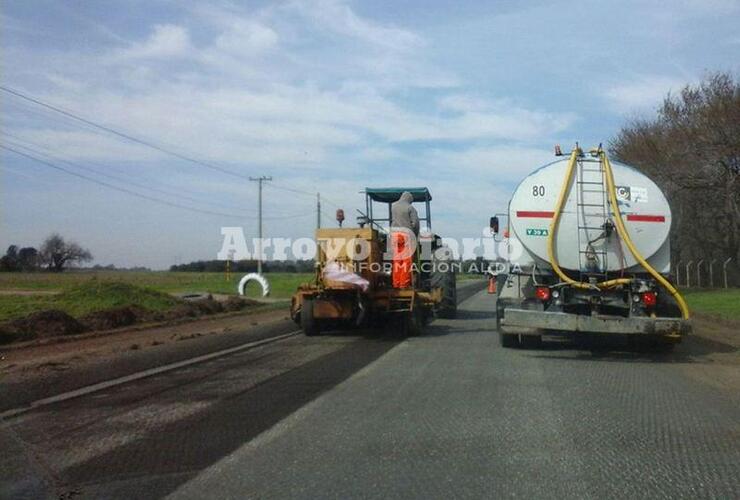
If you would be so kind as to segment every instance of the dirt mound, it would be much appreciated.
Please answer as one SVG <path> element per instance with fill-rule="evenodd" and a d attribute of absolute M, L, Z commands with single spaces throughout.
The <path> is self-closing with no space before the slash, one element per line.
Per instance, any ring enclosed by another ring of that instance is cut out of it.
<path fill-rule="evenodd" d="M 80 333 L 87 331 L 107 330 L 129 326 L 136 324 L 157 321 L 172 321 L 184 318 L 194 318 L 226 312 L 237 311 L 260 304 L 256 301 L 235 296 L 231 296 L 221 301 L 209 297 L 193 300 L 179 300 L 167 298 L 173 305 L 164 311 L 154 311 L 135 304 L 112 307 L 89 313 L 78 320 L 61 310 L 48 310 L 35 313 L 26 317 L 0 324 L 0 344 Z"/>
<path fill-rule="evenodd" d="M 193 318 L 223 312 L 224 308 L 220 303 L 212 299 L 202 299 L 200 300 L 193 300 L 182 303 L 166 311 L 164 311 L 159 315 L 159 319 L 166 321 L 170 321 L 185 318 Z"/>
<path fill-rule="evenodd" d="M 223 312 L 224 309 L 221 303 L 211 298 L 207 298 L 205 299 L 190 301 L 187 303 L 190 307 L 194 308 L 196 312 L 195 316 L 214 314 L 218 313 Z"/>
<path fill-rule="evenodd" d="M 131 325 L 136 323 L 156 320 L 158 315 L 142 307 L 133 305 L 107 309 L 91 313 L 81 318 L 80 321 L 85 327 L 91 330 L 104 330 L 117 328 Z"/>
<path fill-rule="evenodd" d="M 250 299 L 246 299 L 235 296 L 231 296 L 222 302 L 223 308 L 226 311 L 238 311 L 247 307 L 252 306 L 259 304 L 259 302 Z"/>
<path fill-rule="evenodd" d="M 86 327 L 80 322 L 63 311 L 55 310 L 44 310 L 25 317 L 8 322 L 0 326 L 0 343 L 5 343 L 74 334 L 80 333 L 86 330 Z"/>

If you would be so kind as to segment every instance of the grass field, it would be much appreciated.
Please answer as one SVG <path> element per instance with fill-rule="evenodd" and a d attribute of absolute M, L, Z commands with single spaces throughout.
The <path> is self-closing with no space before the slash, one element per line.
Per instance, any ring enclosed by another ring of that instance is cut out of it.
<path fill-rule="evenodd" d="M 725 319 L 736 320 L 740 320 L 740 289 L 729 289 L 725 290 L 681 290 L 692 312 L 696 312 L 714 315 Z"/>
<path fill-rule="evenodd" d="M 170 295 L 146 288 L 142 288 L 118 282 L 88 282 L 72 287 L 54 295 L 10 295 L 0 296 L 0 322 L 24 316 L 41 310 L 54 309 L 62 310 L 74 317 L 81 317 L 89 313 L 110 308 L 133 305 L 142 307 L 152 311 L 162 311 L 172 308 L 180 302 Z"/>
<path fill-rule="evenodd" d="M 27 290 L 60 291 L 86 283 L 95 282 L 121 282 L 169 293 L 185 292 L 189 291 L 230 294 L 236 294 L 238 281 L 243 275 L 234 273 L 228 281 L 223 273 L 175 272 L 157 271 L 149 272 L 85 271 L 83 272 L 48 273 L 0 273 L 0 290 Z M 288 298 L 300 283 L 310 280 L 313 275 L 306 273 L 269 273 L 265 275 L 270 283 L 273 295 L 277 298 Z M 259 287 L 251 283 L 248 287 L 248 296 L 255 297 L 259 296 Z"/>
<path fill-rule="evenodd" d="M 236 294 L 240 275 L 232 275 L 230 282 L 220 273 L 154 272 L 125 272 L 104 271 L 96 272 L 40 273 L 0 273 L 0 291 L 16 291 L 59 292 L 54 294 L 0 294 L 0 322 L 24 316 L 33 312 L 46 309 L 60 309 L 76 317 L 98 310 L 126 305 L 138 305 L 151 310 L 162 310 L 172 306 L 176 302 L 165 294 L 187 292 L 203 292 L 225 294 Z M 298 285 L 311 280 L 313 274 L 267 273 L 266 276 L 271 286 L 271 299 L 288 299 L 295 291 Z M 253 298 L 261 297 L 260 286 L 251 282 L 247 288 L 247 296 Z M 119 285 L 134 285 L 134 288 Z"/>

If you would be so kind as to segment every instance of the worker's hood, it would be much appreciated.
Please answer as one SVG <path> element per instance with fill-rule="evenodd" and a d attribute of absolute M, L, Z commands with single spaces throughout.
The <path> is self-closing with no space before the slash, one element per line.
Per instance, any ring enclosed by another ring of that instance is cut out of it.
<path fill-rule="evenodd" d="M 413 195 L 409 192 L 407 191 L 402 193 L 399 199 L 399 201 L 405 202 L 409 204 L 413 202 Z"/>

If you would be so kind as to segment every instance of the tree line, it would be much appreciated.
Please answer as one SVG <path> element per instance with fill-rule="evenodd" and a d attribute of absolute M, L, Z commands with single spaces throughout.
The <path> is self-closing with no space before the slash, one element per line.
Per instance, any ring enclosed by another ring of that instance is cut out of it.
<path fill-rule="evenodd" d="M 39 249 L 32 247 L 24 247 L 20 248 L 16 245 L 10 245 L 4 256 L 0 258 L 0 271 L 9 272 L 29 272 L 43 269 L 54 272 L 60 272 L 68 267 L 91 261 L 93 257 L 89 250 L 72 241 L 66 241 L 61 235 L 54 233 L 45 239 Z"/>
<path fill-rule="evenodd" d="M 315 268 L 314 260 L 286 260 L 282 261 L 263 261 L 262 267 L 263 272 L 306 273 L 313 272 Z M 175 265 L 170 266 L 170 271 L 179 272 L 226 272 L 226 261 L 220 260 L 200 260 L 188 263 Z M 237 273 L 246 273 L 257 272 L 257 260 L 242 260 L 230 262 L 230 271 Z"/>
<path fill-rule="evenodd" d="M 635 119 L 622 128 L 610 144 L 611 153 L 619 160 L 636 167 L 652 178 L 662 189 L 671 204 L 673 215 L 673 228 L 671 240 L 674 271 L 677 263 L 704 259 L 705 264 L 714 259 L 721 263 L 729 257 L 735 261 L 732 267 L 734 282 L 738 283 L 737 265 L 740 253 L 740 83 L 727 72 L 707 75 L 699 84 L 686 86 L 675 95 L 667 94 L 655 117 Z"/>

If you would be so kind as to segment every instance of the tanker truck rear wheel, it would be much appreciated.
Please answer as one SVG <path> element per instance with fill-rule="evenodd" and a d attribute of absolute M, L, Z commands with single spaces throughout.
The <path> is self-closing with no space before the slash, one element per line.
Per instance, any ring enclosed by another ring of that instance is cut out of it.
<path fill-rule="evenodd" d="M 515 334 L 506 334 L 499 331 L 499 338 L 501 346 L 507 348 L 514 348 L 519 347 L 519 336 Z"/>
<path fill-rule="evenodd" d="M 522 335 L 520 341 L 521 347 L 528 349 L 536 349 L 541 348 L 542 344 L 542 335 Z"/>
<path fill-rule="evenodd" d="M 304 298 L 300 314 L 300 326 L 306 336 L 315 336 L 319 334 L 320 330 L 318 322 L 313 314 L 313 306 L 314 302 L 313 299 Z"/>
<path fill-rule="evenodd" d="M 520 346 L 519 337 L 517 334 L 509 334 L 503 333 L 501 324 L 504 314 L 505 302 L 501 299 L 496 299 L 496 329 L 498 333 L 501 346 L 507 348 L 515 348 Z"/>

